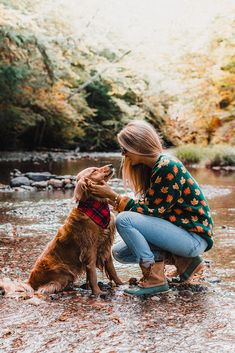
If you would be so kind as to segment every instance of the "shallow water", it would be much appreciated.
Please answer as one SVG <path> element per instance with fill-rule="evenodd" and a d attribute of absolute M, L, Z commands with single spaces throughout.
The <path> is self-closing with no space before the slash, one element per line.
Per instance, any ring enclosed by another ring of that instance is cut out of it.
<path fill-rule="evenodd" d="M 206 281 L 200 285 L 189 288 L 185 286 L 165 294 L 146 299 L 131 298 L 123 295 L 124 286 L 114 291 L 104 299 L 91 298 L 86 291 L 78 290 L 42 298 L 40 304 L 21 298 L 15 299 L 0 297 L 0 352 L 46 352 L 50 353 L 59 352 L 108 352 L 177 352 L 181 353 L 189 350 L 193 352 L 231 352 L 234 345 L 234 277 L 235 195 L 235 175 L 231 173 L 212 172 L 211 170 L 198 169 L 191 171 L 202 187 L 209 201 L 215 221 L 215 247 L 204 256 L 207 261 Z M 62 224 L 71 206 L 71 191 L 49 191 L 33 193 L 26 192 L 18 193 L 0 193 L 0 248 L 1 252 L 0 263 L 0 277 L 4 277 L 26 279 L 33 264 L 49 240 L 54 236 L 58 226 Z M 120 160 L 118 156 L 109 157 L 107 155 L 77 160 L 68 160 L 55 163 L 52 172 L 63 175 L 75 173 L 88 166 L 112 162 L 118 169 Z M 115 263 L 117 271 L 123 280 L 140 275 L 138 267 Z M 0 162 L 0 182 L 6 182 L 6 172 L 3 176 Z M 107 282 L 105 276 L 99 272 L 99 280 Z M 28 170 L 40 170 L 39 165 L 33 169 L 31 161 Z M 122 190 L 121 184 L 115 184 L 118 189 Z M 80 283 L 84 283 L 84 278 L 80 278 Z"/>

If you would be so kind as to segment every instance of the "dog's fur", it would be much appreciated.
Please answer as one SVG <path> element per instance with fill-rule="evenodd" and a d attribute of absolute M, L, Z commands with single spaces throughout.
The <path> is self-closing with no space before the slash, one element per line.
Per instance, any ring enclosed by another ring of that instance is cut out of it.
<path fill-rule="evenodd" d="M 74 207 L 71 211 L 66 220 L 64 225 L 59 229 L 55 238 L 50 241 L 46 248 L 37 260 L 31 272 L 27 283 L 35 290 L 41 293 L 52 293 L 60 291 L 69 286 L 80 275 L 85 271 L 87 275 L 87 281 L 92 289 L 92 293 L 96 295 L 102 293 L 97 283 L 96 267 L 101 270 L 105 269 L 106 274 L 109 279 L 115 282 L 116 285 L 122 284 L 116 273 L 112 260 L 111 249 L 114 240 L 115 232 L 115 222 L 114 215 L 111 213 L 111 219 L 108 227 L 104 230 L 76 207 Z M 109 179 L 113 173 L 112 165 L 108 165 L 100 168 L 88 168 L 77 175 L 77 182 L 74 194 L 76 201 L 80 200 L 84 201 L 90 196 L 88 188 L 89 182 L 100 183 Z M 108 202 L 104 198 L 102 202 Z"/>

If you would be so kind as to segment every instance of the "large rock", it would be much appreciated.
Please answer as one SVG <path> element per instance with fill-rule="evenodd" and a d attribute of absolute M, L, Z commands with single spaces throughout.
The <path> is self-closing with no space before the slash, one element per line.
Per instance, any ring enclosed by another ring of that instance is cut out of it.
<path fill-rule="evenodd" d="M 47 187 L 48 183 L 48 181 L 38 181 L 40 182 L 36 182 L 32 183 L 32 186 L 37 188 L 38 189 L 43 189 Z"/>
<path fill-rule="evenodd" d="M 23 185 L 30 186 L 30 181 L 27 177 L 21 176 L 13 178 L 10 182 L 10 186 L 13 187 L 17 187 Z"/>
<path fill-rule="evenodd" d="M 27 172 L 29 173 L 25 173 L 25 176 L 30 179 L 36 182 L 38 181 L 38 182 L 42 181 L 49 180 L 49 179 L 55 177 L 48 172 Z"/>
<path fill-rule="evenodd" d="M 51 179 L 48 181 L 48 185 L 54 186 L 52 187 L 54 188 L 62 188 L 64 184 L 62 180 L 55 179 Z"/>

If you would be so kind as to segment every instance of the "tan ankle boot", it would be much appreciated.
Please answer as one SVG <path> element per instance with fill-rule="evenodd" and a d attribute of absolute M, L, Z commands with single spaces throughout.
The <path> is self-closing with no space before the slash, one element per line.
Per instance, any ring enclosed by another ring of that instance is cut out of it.
<path fill-rule="evenodd" d="M 160 261 L 152 264 L 147 268 L 142 265 L 144 264 L 140 264 L 141 270 L 142 268 L 143 278 L 141 282 L 139 282 L 138 287 L 127 289 L 124 290 L 124 292 L 130 295 L 141 296 L 149 295 L 153 295 L 168 291 L 169 287 L 164 274 L 164 261 Z"/>
<path fill-rule="evenodd" d="M 143 274 L 143 279 L 138 283 L 139 287 L 146 288 L 158 286 L 161 286 L 167 283 L 166 280 L 164 272 L 164 261 L 160 261 L 152 264 L 147 268 L 142 265 L 144 264 L 140 264 L 141 269 Z"/>
<path fill-rule="evenodd" d="M 165 265 L 174 265 L 175 267 L 175 261 L 172 254 L 168 252 L 165 252 L 164 255 L 164 261 Z M 173 268 L 170 272 L 168 269 L 165 274 L 168 280 L 171 280 L 173 276 L 174 277 L 177 277 L 179 274 L 176 268 L 175 269 L 174 271 Z"/>
<path fill-rule="evenodd" d="M 202 258 L 198 256 L 193 258 L 189 258 L 175 255 L 172 255 L 174 263 L 175 267 L 176 265 L 177 272 L 180 277 L 180 282 L 185 282 L 190 280 L 195 274 L 203 271 L 204 267 Z"/>
<path fill-rule="evenodd" d="M 142 265 L 144 264 L 140 263 L 139 264 L 142 272 L 142 276 L 138 282 L 139 283 L 143 282 L 149 271 L 149 268 Z"/>

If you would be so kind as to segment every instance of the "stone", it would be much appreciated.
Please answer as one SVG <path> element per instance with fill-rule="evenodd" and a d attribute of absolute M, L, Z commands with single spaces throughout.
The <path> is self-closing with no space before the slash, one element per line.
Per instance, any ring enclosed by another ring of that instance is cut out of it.
<path fill-rule="evenodd" d="M 35 191 L 36 189 L 36 188 L 32 186 L 23 185 L 20 187 L 26 191 Z"/>
<path fill-rule="evenodd" d="M 63 181 L 61 180 L 55 179 L 51 179 L 48 181 L 48 185 L 52 185 L 54 189 L 55 188 L 62 188 L 63 186 Z"/>
<path fill-rule="evenodd" d="M 53 190 L 53 186 L 52 185 L 48 185 L 47 188 L 48 191 L 52 191 Z"/>
<path fill-rule="evenodd" d="M 64 184 L 66 185 L 67 184 L 71 184 L 71 180 L 68 178 L 64 178 L 66 179 L 63 179 Z"/>
<path fill-rule="evenodd" d="M 19 177 L 16 177 L 12 179 L 11 178 L 10 185 L 12 187 L 19 187 L 17 186 L 25 185 L 30 186 L 30 181 L 27 177 L 21 176 L 17 176 Z"/>
<path fill-rule="evenodd" d="M 20 170 L 16 169 L 15 169 L 9 174 L 13 177 L 23 176 L 22 175 L 22 174 Z"/>
<path fill-rule="evenodd" d="M 64 186 L 64 189 L 73 189 L 74 187 L 75 186 L 71 183 L 67 184 Z"/>
<path fill-rule="evenodd" d="M 222 282 L 221 281 L 221 279 L 216 277 L 212 277 L 206 280 L 209 281 L 207 282 L 214 284 Z"/>
<path fill-rule="evenodd" d="M 71 176 L 69 175 L 64 175 L 62 176 L 53 176 L 54 179 L 61 180 L 69 180 L 70 183 Z"/>
<path fill-rule="evenodd" d="M 42 173 L 34 172 L 27 172 L 29 173 L 25 173 L 25 176 L 31 180 L 35 181 L 36 182 L 45 181 L 50 179 L 54 177 L 51 173 L 47 172 L 40 172 Z"/>
<path fill-rule="evenodd" d="M 38 181 L 40 182 L 36 182 L 32 183 L 32 186 L 37 188 L 38 189 L 42 189 L 47 187 L 48 183 L 47 181 Z"/>

